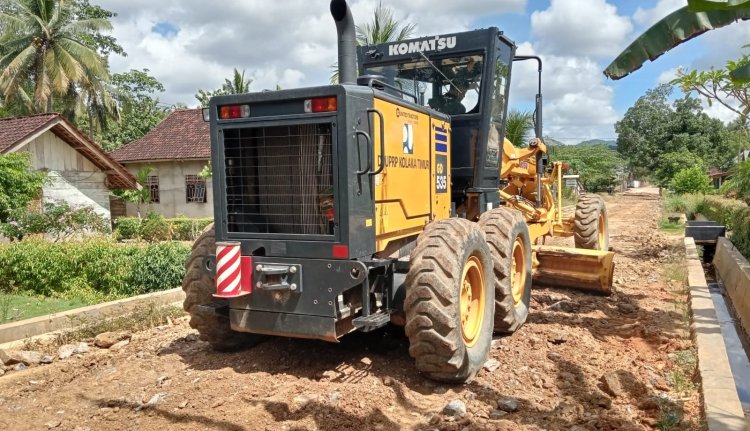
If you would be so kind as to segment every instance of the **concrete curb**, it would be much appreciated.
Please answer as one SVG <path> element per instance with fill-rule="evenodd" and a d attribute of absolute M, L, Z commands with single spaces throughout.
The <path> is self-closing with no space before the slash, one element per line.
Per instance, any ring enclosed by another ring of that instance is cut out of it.
<path fill-rule="evenodd" d="M 698 349 L 698 366 L 701 379 L 704 409 L 709 431 L 746 431 L 746 423 L 742 406 L 739 399 L 728 359 L 726 348 L 712 300 L 693 238 L 688 237 L 684 238 L 688 269 L 688 281 L 690 292 L 690 304 L 692 312 L 693 322 L 691 326 L 693 338 Z"/>
<path fill-rule="evenodd" d="M 184 293 L 181 288 L 170 289 L 170 290 L 146 294 L 126 299 L 109 302 L 42 316 L 6 324 L 0 325 L 0 345 L 55 331 L 72 328 L 80 324 L 80 320 L 112 317 L 116 315 L 126 314 L 133 311 L 137 308 L 152 303 L 162 305 L 184 301 Z"/>
<path fill-rule="evenodd" d="M 727 238 L 721 237 L 718 241 L 713 261 L 717 274 L 723 283 L 731 299 L 732 304 L 744 330 L 750 334 L 750 263 L 747 261 Z"/>

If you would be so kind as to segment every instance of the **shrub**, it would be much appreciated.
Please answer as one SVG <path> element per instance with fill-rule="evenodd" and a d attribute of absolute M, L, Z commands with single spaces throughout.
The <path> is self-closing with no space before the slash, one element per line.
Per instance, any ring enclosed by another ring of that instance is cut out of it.
<path fill-rule="evenodd" d="M 730 232 L 732 242 L 745 257 L 750 258 L 750 208 L 741 201 L 714 196 L 707 196 L 704 200 L 700 212 L 710 219 L 725 225 Z"/>
<path fill-rule="evenodd" d="M 150 242 L 167 241 L 172 238 L 172 230 L 169 222 L 161 215 L 152 211 L 143 220 L 140 227 L 140 234 L 143 239 Z"/>
<path fill-rule="evenodd" d="M 688 218 L 692 218 L 695 214 L 699 212 L 698 210 L 704 200 L 704 196 L 697 194 L 684 194 L 680 195 L 676 194 L 669 194 L 664 201 L 664 205 L 666 212 L 673 213 L 684 213 Z"/>
<path fill-rule="evenodd" d="M 673 178 L 671 182 L 671 187 L 674 192 L 678 194 L 693 193 L 705 193 L 711 190 L 711 181 L 704 171 L 702 166 L 698 165 L 679 171 Z"/>
<path fill-rule="evenodd" d="M 140 230 L 141 222 L 138 218 L 132 217 L 122 217 L 117 219 L 113 222 L 115 237 L 118 240 L 135 239 L 140 237 Z"/>
<path fill-rule="evenodd" d="M 54 202 L 45 202 L 41 210 L 30 210 L 26 208 L 22 208 L 11 211 L 7 223 L 0 225 L 0 232 L 10 238 L 22 239 L 26 235 L 42 234 L 50 236 L 57 241 L 76 235 L 81 235 L 95 233 L 109 233 L 109 224 L 107 220 L 95 212 L 90 206 L 72 206 L 63 200 Z"/>
<path fill-rule="evenodd" d="M 190 251 L 190 247 L 177 243 L 164 243 L 148 245 L 138 244 L 119 244 L 109 239 L 98 238 L 82 242 L 66 242 L 54 243 L 38 240 L 28 240 L 0 246 L 0 291 L 8 292 L 15 287 L 20 291 L 52 297 L 67 298 L 80 298 L 89 301 L 123 297 L 175 287 L 180 284 L 184 275 L 184 263 Z"/>

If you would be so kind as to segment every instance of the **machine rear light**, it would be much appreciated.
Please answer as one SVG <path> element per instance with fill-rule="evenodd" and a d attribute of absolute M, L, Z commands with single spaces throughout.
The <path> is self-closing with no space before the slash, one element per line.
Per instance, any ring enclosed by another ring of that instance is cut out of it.
<path fill-rule="evenodd" d="M 219 119 L 227 119 L 246 118 L 250 116 L 250 109 L 249 105 L 228 105 L 219 107 Z"/>
<path fill-rule="evenodd" d="M 337 99 L 334 95 L 330 97 L 326 97 L 310 99 L 305 100 L 304 105 L 304 109 L 306 113 L 333 112 L 337 110 Z"/>
<path fill-rule="evenodd" d="M 332 255 L 334 258 L 345 259 L 343 258 L 348 258 L 349 254 L 349 250 L 347 245 L 338 244 L 334 244 L 332 248 Z"/>

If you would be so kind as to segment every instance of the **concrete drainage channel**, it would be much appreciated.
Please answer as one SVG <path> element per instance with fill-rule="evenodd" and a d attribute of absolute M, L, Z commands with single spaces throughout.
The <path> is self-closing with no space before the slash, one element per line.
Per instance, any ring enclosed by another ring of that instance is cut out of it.
<path fill-rule="evenodd" d="M 698 351 L 698 366 L 701 379 L 705 414 L 709 431 L 725 430 L 740 431 L 750 430 L 750 351 L 746 329 L 750 327 L 750 266 L 725 237 L 709 239 L 696 235 L 695 241 L 688 226 L 685 240 L 691 303 L 693 317 L 692 332 Z M 703 245 L 703 258 L 709 262 L 704 264 L 699 256 L 696 240 Z"/>

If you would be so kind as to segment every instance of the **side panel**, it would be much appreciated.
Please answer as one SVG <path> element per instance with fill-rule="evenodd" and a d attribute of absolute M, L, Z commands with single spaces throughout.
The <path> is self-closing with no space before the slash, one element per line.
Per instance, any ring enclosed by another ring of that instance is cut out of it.
<path fill-rule="evenodd" d="M 385 154 L 383 171 L 375 177 L 375 210 L 376 250 L 380 251 L 385 250 L 390 241 L 418 234 L 431 219 L 432 211 L 432 191 L 434 187 L 434 180 L 432 176 L 433 154 L 431 119 L 429 115 L 381 99 L 375 98 L 374 106 L 384 117 L 384 146 Z M 375 114 L 372 131 L 375 157 L 372 162 L 376 170 L 379 165 L 381 152 L 380 131 L 380 118 Z"/>

